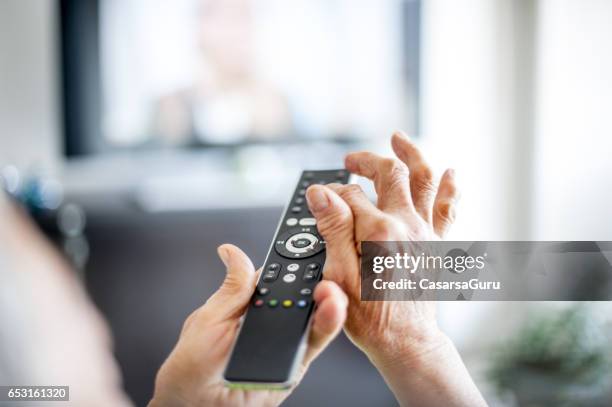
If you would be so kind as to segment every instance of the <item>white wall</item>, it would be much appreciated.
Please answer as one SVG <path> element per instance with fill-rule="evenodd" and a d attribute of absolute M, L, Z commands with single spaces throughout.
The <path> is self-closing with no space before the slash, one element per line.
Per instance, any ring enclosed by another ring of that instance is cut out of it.
<path fill-rule="evenodd" d="M 54 17 L 56 2 L 49 0 L 0 0 L 0 166 L 11 162 L 25 169 L 34 167 L 55 170 L 58 162 L 59 152 L 58 121 L 56 115 L 56 101 L 58 78 L 55 62 L 55 34 Z"/>
<path fill-rule="evenodd" d="M 451 237 L 460 240 L 527 240 L 532 238 L 531 220 L 533 203 L 532 169 L 533 123 L 532 113 L 534 54 L 533 50 L 536 2 L 531 0 L 467 0 L 459 2 L 451 0 L 424 0 L 423 84 L 423 109 L 424 145 L 437 167 L 451 166 L 456 169 L 463 194 L 456 225 Z"/>
<path fill-rule="evenodd" d="M 612 2 L 605 0 L 463 0 L 424 0 L 423 84 L 424 146 L 441 171 L 445 165 L 455 167 L 464 190 L 453 239 L 611 240 L 612 235 L 612 63 Z"/>
<path fill-rule="evenodd" d="M 518 34 L 526 32 L 529 13 L 523 1 L 501 0 L 467 0 L 459 2 L 452 0 L 426 0 L 423 11 L 423 147 L 432 162 L 439 171 L 449 166 L 456 169 L 462 193 L 456 225 L 449 236 L 450 240 L 498 240 L 529 239 L 529 211 L 532 197 L 518 180 L 529 166 L 528 154 L 523 153 L 531 147 L 523 140 L 531 138 L 531 133 L 523 132 L 522 127 L 531 128 L 530 118 L 524 118 L 517 101 L 525 97 L 524 86 L 531 61 L 517 66 L 514 61 L 523 58 L 524 42 L 530 39 Z M 507 312 L 512 305 L 489 303 L 445 303 L 440 305 L 441 326 L 461 345 L 475 347 L 491 338 L 482 332 L 483 321 L 491 321 L 486 325 L 495 327 L 496 333 L 514 327 L 508 320 L 501 322 L 498 317 L 501 307 L 506 315 L 520 315 L 520 312 Z"/>
<path fill-rule="evenodd" d="M 502 73 L 497 68 L 497 49 L 499 37 L 494 24 L 498 3 L 487 0 L 468 0 L 459 2 L 450 0 L 432 0 L 424 2 L 423 13 L 423 123 L 424 147 L 428 156 L 441 172 L 447 165 L 456 169 L 463 195 L 456 226 L 453 232 L 454 238 L 465 240 L 490 239 L 503 239 L 507 234 L 504 217 L 506 188 L 500 181 L 503 173 L 499 143 L 506 136 L 507 130 L 499 125 L 499 119 L 504 96 L 500 94 L 499 78 Z"/>
<path fill-rule="evenodd" d="M 612 240 L 612 2 L 608 0 L 541 0 L 538 12 L 540 21 L 538 55 L 536 125 L 537 143 L 535 214 L 535 237 L 544 240 Z"/>

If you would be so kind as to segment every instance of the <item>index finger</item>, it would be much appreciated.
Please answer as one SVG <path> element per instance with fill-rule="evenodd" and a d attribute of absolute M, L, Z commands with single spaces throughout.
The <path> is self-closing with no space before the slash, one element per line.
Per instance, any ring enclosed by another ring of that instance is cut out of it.
<path fill-rule="evenodd" d="M 345 165 L 348 170 L 354 173 L 365 177 L 373 181 L 378 197 L 378 207 L 384 211 L 404 211 L 415 212 L 410 191 L 409 182 L 409 172 L 406 164 L 397 159 L 383 157 L 370 152 L 357 152 L 348 154 L 345 160 Z"/>
<path fill-rule="evenodd" d="M 392 147 L 399 159 L 407 165 L 410 175 L 410 184 L 413 202 L 417 211 L 426 221 L 431 222 L 432 218 L 432 209 L 435 193 L 435 189 L 432 171 L 419 149 L 416 146 L 407 136 L 400 132 L 395 132 L 392 138 Z"/>

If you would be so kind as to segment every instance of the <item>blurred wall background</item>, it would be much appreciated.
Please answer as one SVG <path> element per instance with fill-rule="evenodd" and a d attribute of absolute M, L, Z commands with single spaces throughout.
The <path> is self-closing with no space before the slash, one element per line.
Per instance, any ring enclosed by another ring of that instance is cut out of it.
<path fill-rule="evenodd" d="M 612 99 L 612 53 L 610 47 L 612 4 L 605 0 L 572 1 L 568 0 L 468 0 L 461 2 L 446 0 L 430 0 L 423 3 L 423 145 L 436 164 L 456 166 L 463 180 L 464 198 L 454 237 L 500 239 L 587 239 L 606 238 L 612 218 L 611 189 L 606 187 L 612 165 L 608 157 L 612 147 L 612 120 L 608 114 Z M 0 160 L 55 171 L 71 169 L 62 161 L 59 112 L 55 3 L 50 0 L 3 0 L 0 5 Z M 487 220 L 473 224 L 474 219 Z M 581 217 L 581 222 L 569 221 Z"/>
<path fill-rule="evenodd" d="M 21 167 L 37 166 L 46 171 L 58 169 L 61 165 L 60 154 L 61 142 L 59 124 L 59 72 L 57 68 L 57 49 L 55 35 L 55 2 L 43 0 L 26 0 L 22 1 L 4 0 L 0 3 L 0 161 L 4 163 L 13 163 Z"/>
<path fill-rule="evenodd" d="M 535 131 L 536 181 L 533 201 L 535 214 L 533 225 L 534 237 L 541 239 L 610 239 L 612 220 L 612 189 L 610 179 L 612 172 L 612 118 L 609 113 L 612 102 L 612 45 L 608 39 L 612 37 L 612 2 L 601 0 L 581 2 L 547 0 L 538 7 L 539 27 L 537 52 L 538 58 L 535 86 L 536 90 Z"/>

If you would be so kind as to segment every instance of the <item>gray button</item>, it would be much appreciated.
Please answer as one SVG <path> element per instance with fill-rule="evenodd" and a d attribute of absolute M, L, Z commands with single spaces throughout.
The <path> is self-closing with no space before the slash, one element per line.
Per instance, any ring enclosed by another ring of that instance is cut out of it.
<path fill-rule="evenodd" d="M 309 288 L 304 288 L 300 290 L 300 294 L 306 296 L 310 295 L 312 294 L 312 290 Z"/>
<path fill-rule="evenodd" d="M 285 274 L 283 277 L 283 281 L 287 283 L 291 283 L 295 281 L 296 280 L 296 276 L 297 275 L 293 274 L 288 273 L 290 274 Z"/>
<path fill-rule="evenodd" d="M 299 224 L 303 226 L 315 226 L 316 224 L 316 219 L 314 218 L 303 218 L 299 220 Z"/>
<path fill-rule="evenodd" d="M 306 281 L 314 281 L 317 276 L 317 272 L 315 271 L 308 270 L 304 273 L 303 278 L 303 280 Z"/>
<path fill-rule="evenodd" d="M 275 281 L 278 276 L 278 271 L 266 271 L 263 275 L 263 281 L 266 282 L 270 282 Z"/>
<path fill-rule="evenodd" d="M 298 222 L 299 221 L 295 218 L 290 218 L 286 220 L 286 225 L 289 226 L 295 226 Z"/>
<path fill-rule="evenodd" d="M 268 265 L 267 268 L 268 271 L 276 271 L 280 270 L 281 267 L 280 264 L 276 263 L 272 263 Z"/>
<path fill-rule="evenodd" d="M 295 272 L 295 271 L 299 270 L 299 265 L 296 263 L 292 263 L 287 266 L 287 271 L 291 272 Z"/>

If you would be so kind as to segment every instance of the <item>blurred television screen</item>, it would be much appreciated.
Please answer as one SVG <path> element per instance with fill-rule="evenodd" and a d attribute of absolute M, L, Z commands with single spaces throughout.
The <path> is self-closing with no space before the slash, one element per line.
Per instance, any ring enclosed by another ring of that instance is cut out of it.
<path fill-rule="evenodd" d="M 81 93 L 81 103 L 67 100 L 68 118 L 72 106 L 92 105 L 89 113 L 68 120 L 95 120 L 96 124 L 82 123 L 69 135 L 68 145 L 81 146 L 75 150 L 124 149 L 143 147 L 191 147 L 266 142 L 283 142 L 313 140 L 359 140 L 379 136 L 397 128 L 406 129 L 414 135 L 418 132 L 420 2 L 412 0 L 142 0 L 87 0 L 95 6 L 95 15 L 97 60 L 96 77 L 97 87 L 90 91 L 66 89 L 68 97 Z M 64 62 L 84 65 L 82 51 L 76 59 L 64 38 Z M 70 8 L 83 8 L 77 1 L 63 0 L 63 17 L 76 15 Z M 74 76 L 65 76 L 66 87 L 76 87 Z M 84 31 L 63 29 L 64 36 Z M 87 24 L 83 18 L 70 24 Z M 86 143 L 75 138 L 90 138 Z"/>

